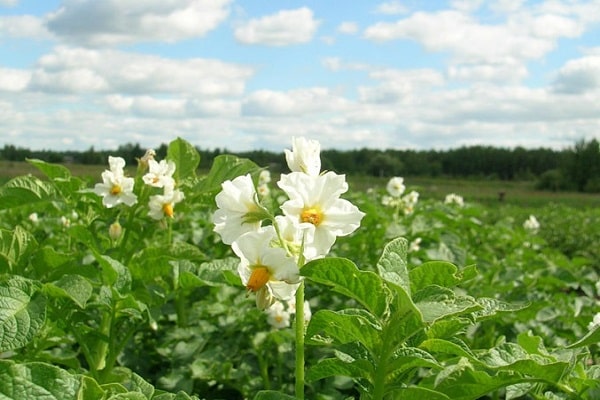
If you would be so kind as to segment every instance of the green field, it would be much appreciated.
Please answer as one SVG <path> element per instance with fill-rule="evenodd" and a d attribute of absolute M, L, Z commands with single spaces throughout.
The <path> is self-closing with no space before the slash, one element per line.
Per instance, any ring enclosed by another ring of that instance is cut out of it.
<path fill-rule="evenodd" d="M 169 145 L 169 163 L 151 163 L 145 172 L 116 159 L 103 177 L 106 166 L 56 165 L 44 163 L 1 163 L 1 181 L 0 201 L 0 398 L 20 399 L 25 394 L 51 393 L 49 400 L 98 399 L 182 400 L 219 399 L 269 399 L 373 400 L 396 399 L 467 400 L 591 400 L 600 399 L 600 213 L 597 195 L 537 192 L 532 182 L 404 177 L 404 181 L 307 170 L 294 157 L 285 176 L 266 177 L 259 164 L 232 156 L 217 158 L 209 171 L 198 170 L 200 156 L 192 145 L 178 138 Z"/>
<path fill-rule="evenodd" d="M 441 200 L 449 193 L 456 193 L 462 195 L 466 200 L 491 205 L 504 203 L 526 207 L 537 207 L 546 205 L 550 203 L 558 203 L 578 207 L 600 207 L 600 196 L 596 194 L 569 192 L 555 192 L 535 190 L 535 182 L 529 181 L 512 181 L 471 179 L 404 177 L 406 186 L 419 192 L 422 198 L 431 198 Z M 31 174 L 41 177 L 40 171 L 26 162 L 0 161 L 0 184 L 16 176 Z M 349 176 L 350 188 L 357 190 L 383 189 L 389 179 L 369 176 Z M 93 181 L 99 181 L 101 172 L 107 167 L 100 165 L 64 164 L 74 176 L 91 179 Z M 504 193 L 502 201 L 500 193 Z"/>

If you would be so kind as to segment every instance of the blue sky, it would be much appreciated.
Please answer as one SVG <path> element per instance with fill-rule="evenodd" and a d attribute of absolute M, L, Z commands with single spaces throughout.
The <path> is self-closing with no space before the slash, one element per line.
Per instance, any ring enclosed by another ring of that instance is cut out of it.
<path fill-rule="evenodd" d="M 154 147 L 180 136 L 201 148 L 240 151 L 256 149 L 279 151 L 290 146 L 292 135 L 320 140 L 323 148 L 352 149 L 358 148 L 445 149 L 471 145 L 565 148 L 580 139 L 600 138 L 600 0 L 527 1 L 521 0 L 386 1 L 356 0 L 349 1 L 319 0 L 307 1 L 161 0 L 0 0 L 0 145 L 11 144 L 28 148 L 61 150 L 112 149 L 124 143 L 138 143 L 143 147 Z"/>

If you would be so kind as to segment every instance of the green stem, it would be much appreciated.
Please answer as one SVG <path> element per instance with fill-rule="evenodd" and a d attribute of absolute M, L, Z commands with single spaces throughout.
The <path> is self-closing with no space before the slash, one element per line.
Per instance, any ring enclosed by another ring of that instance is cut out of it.
<path fill-rule="evenodd" d="M 374 400 L 382 400 L 384 397 L 387 372 L 390 351 L 389 350 L 390 341 L 389 334 L 390 329 L 386 329 L 384 328 L 382 345 L 380 349 L 375 372 L 373 383 L 373 391 L 371 399 Z"/>
<path fill-rule="evenodd" d="M 296 307 L 295 314 L 295 325 L 296 330 L 295 335 L 296 346 L 295 385 L 295 390 L 296 398 L 300 400 L 304 399 L 304 368 L 305 364 L 304 355 L 304 330 L 305 326 L 304 319 L 304 281 L 301 282 L 296 292 L 295 301 L 296 301 L 295 306 Z"/>

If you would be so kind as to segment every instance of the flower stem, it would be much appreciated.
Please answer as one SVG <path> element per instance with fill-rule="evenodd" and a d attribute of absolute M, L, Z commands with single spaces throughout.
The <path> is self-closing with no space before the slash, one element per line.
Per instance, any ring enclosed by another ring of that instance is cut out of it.
<path fill-rule="evenodd" d="M 304 329 L 305 325 L 304 320 L 304 281 L 302 281 L 297 289 L 295 299 L 295 326 L 296 330 L 295 335 L 296 346 L 295 389 L 296 398 L 300 400 L 304 398 L 304 362 L 305 364 L 304 355 Z"/>

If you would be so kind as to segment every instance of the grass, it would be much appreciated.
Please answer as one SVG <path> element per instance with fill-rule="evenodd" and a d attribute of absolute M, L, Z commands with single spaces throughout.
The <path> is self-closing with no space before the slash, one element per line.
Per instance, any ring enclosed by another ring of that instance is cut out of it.
<path fill-rule="evenodd" d="M 537 207 L 546 205 L 550 203 L 560 203 L 576 207 L 600 207 L 600 196 L 595 194 L 572 192 L 554 192 L 534 190 L 535 182 L 529 181 L 506 181 L 487 179 L 468 179 L 405 177 L 405 183 L 410 191 L 414 189 L 420 193 L 421 198 L 431 198 L 443 200 L 448 193 L 455 193 L 461 195 L 467 201 L 488 204 L 508 204 L 526 207 Z M 13 177 L 31 174 L 40 177 L 44 175 L 27 162 L 0 161 L 0 185 Z M 368 176 L 349 176 L 350 187 L 354 190 L 384 189 L 389 178 L 380 178 Z M 64 164 L 74 176 L 90 179 L 99 182 L 101 173 L 108 166 L 100 165 Z M 504 193 L 501 202 L 499 193 Z M 129 173 L 135 173 L 132 169 Z"/>

